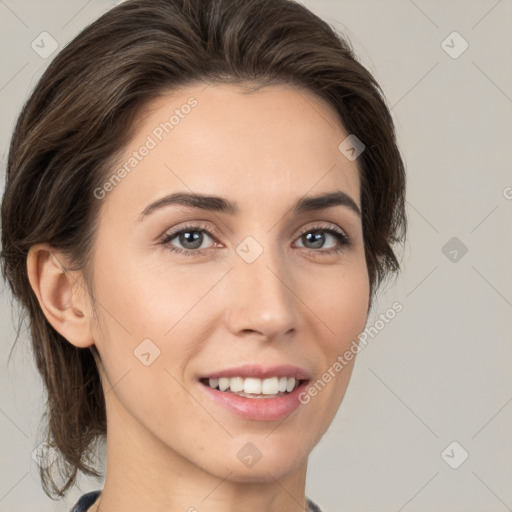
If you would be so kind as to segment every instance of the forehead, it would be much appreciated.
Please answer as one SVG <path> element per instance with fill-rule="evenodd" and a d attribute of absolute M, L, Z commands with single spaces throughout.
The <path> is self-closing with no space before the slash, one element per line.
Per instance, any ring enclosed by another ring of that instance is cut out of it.
<path fill-rule="evenodd" d="M 183 88 L 161 96 L 150 102 L 136 120 L 133 139 L 112 170 L 125 168 L 125 176 L 109 194 L 108 203 L 115 203 L 116 199 L 133 204 L 155 199 L 155 195 L 172 192 L 176 190 L 226 196 L 232 195 L 243 196 L 243 204 L 261 205 L 262 200 L 285 201 L 288 196 L 295 201 L 298 196 L 338 188 L 350 194 L 359 205 L 359 175 L 356 162 L 348 160 L 339 149 L 339 145 L 348 135 L 331 106 L 310 91 L 288 85 L 271 85 L 250 93 L 238 86 L 230 84 L 211 84 L 207 86 L 203 83 Z"/>

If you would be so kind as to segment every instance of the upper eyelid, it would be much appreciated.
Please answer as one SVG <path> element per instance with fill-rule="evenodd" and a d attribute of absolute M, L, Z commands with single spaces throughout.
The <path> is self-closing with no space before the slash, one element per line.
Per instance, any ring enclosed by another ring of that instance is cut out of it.
<path fill-rule="evenodd" d="M 320 230 L 328 230 L 339 231 L 348 237 L 349 236 L 346 230 L 335 224 L 331 223 L 327 224 L 328 225 L 322 224 L 322 221 L 318 221 L 319 223 L 308 226 L 305 227 L 300 229 L 299 234 L 310 231 L 317 228 Z"/>

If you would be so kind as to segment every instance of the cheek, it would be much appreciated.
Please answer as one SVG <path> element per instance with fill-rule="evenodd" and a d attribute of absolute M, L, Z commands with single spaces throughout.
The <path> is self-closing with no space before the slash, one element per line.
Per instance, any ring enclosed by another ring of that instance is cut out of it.
<path fill-rule="evenodd" d="M 190 265 L 172 265 L 165 257 L 149 265 L 132 254 L 130 258 L 120 257 L 109 261 L 103 252 L 103 259 L 96 276 L 98 309 L 101 320 L 98 344 L 110 385 L 124 379 L 122 389 L 131 389 L 120 397 L 129 409 L 131 404 L 139 409 L 138 415 L 144 417 L 165 415 L 157 396 L 164 396 L 167 404 L 175 403 L 185 399 L 177 381 L 183 381 L 188 362 L 202 349 L 202 344 L 209 336 L 209 325 L 215 325 L 222 300 L 211 292 L 225 270 L 217 265 L 216 270 Z M 116 393 L 122 393 L 121 389 L 116 387 Z"/>
<path fill-rule="evenodd" d="M 339 269 L 336 273 L 330 275 L 330 279 L 322 278 L 322 287 L 316 286 L 310 289 L 314 291 L 309 297 L 309 303 L 314 313 L 321 319 L 316 321 L 319 328 L 315 337 L 316 347 L 315 355 L 317 363 L 315 380 L 311 382 L 301 400 L 304 405 L 305 422 L 311 425 L 315 434 L 313 445 L 319 441 L 331 423 L 345 395 L 355 363 L 359 335 L 364 329 L 367 319 L 367 313 L 369 302 L 369 282 L 365 262 L 355 261 L 351 264 Z"/>
<path fill-rule="evenodd" d="M 321 351 L 322 365 L 318 368 L 319 376 L 331 391 L 326 393 L 321 393 L 324 408 L 334 414 L 342 400 L 347 387 L 355 363 L 358 341 L 358 337 L 364 329 L 367 321 L 369 301 L 369 281 L 366 265 L 364 261 L 354 259 L 351 264 L 339 269 L 336 275 L 331 275 L 329 279 L 323 279 L 322 292 L 318 286 L 314 288 L 315 292 L 310 299 L 313 310 L 317 313 L 325 327 L 322 331 L 326 335 L 317 337 Z"/>
<path fill-rule="evenodd" d="M 192 266 L 174 265 L 164 257 L 153 260 L 140 256 L 135 252 L 129 253 L 129 250 L 118 256 L 113 257 L 112 251 L 105 250 L 98 257 L 97 271 L 95 276 L 97 296 L 97 300 L 103 307 L 101 313 L 109 327 L 121 334 L 129 334 L 133 340 L 148 338 L 162 339 L 182 319 L 189 315 L 194 315 L 193 307 L 207 292 L 214 282 L 211 275 Z"/>
<path fill-rule="evenodd" d="M 324 276 L 321 280 L 321 286 L 310 282 L 310 290 L 312 290 L 310 301 L 312 307 L 324 321 L 333 338 L 332 349 L 343 349 L 344 345 L 351 342 L 364 328 L 367 318 L 369 302 L 369 281 L 367 269 L 364 260 L 354 258 L 351 262 Z"/>

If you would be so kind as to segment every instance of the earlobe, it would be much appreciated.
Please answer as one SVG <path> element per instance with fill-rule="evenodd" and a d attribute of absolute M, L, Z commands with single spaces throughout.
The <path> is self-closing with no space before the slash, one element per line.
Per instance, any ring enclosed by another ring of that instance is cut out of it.
<path fill-rule="evenodd" d="M 75 272 L 66 269 L 66 259 L 60 252 L 53 249 L 47 244 L 36 244 L 30 248 L 27 258 L 27 271 L 30 284 L 37 298 L 44 315 L 50 324 L 65 338 L 74 345 L 80 348 L 87 347 L 94 344 L 94 340 L 91 334 L 88 315 L 89 308 L 84 290 Z"/>

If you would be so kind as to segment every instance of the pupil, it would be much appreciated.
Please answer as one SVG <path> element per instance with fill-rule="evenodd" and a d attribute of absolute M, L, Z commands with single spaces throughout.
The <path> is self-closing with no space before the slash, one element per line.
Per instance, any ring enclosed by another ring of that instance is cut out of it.
<path fill-rule="evenodd" d="M 194 249 L 200 247 L 202 243 L 202 234 L 198 231 L 192 231 L 186 232 L 181 234 L 180 239 L 180 243 L 184 244 L 187 248 Z M 192 243 L 192 247 L 186 245 Z"/>
<path fill-rule="evenodd" d="M 313 239 L 314 247 L 316 248 L 320 248 L 323 244 L 324 240 L 324 236 L 323 232 L 319 231 L 315 231 L 317 232 L 312 232 L 305 235 L 305 237 L 309 242 L 312 238 Z"/>

